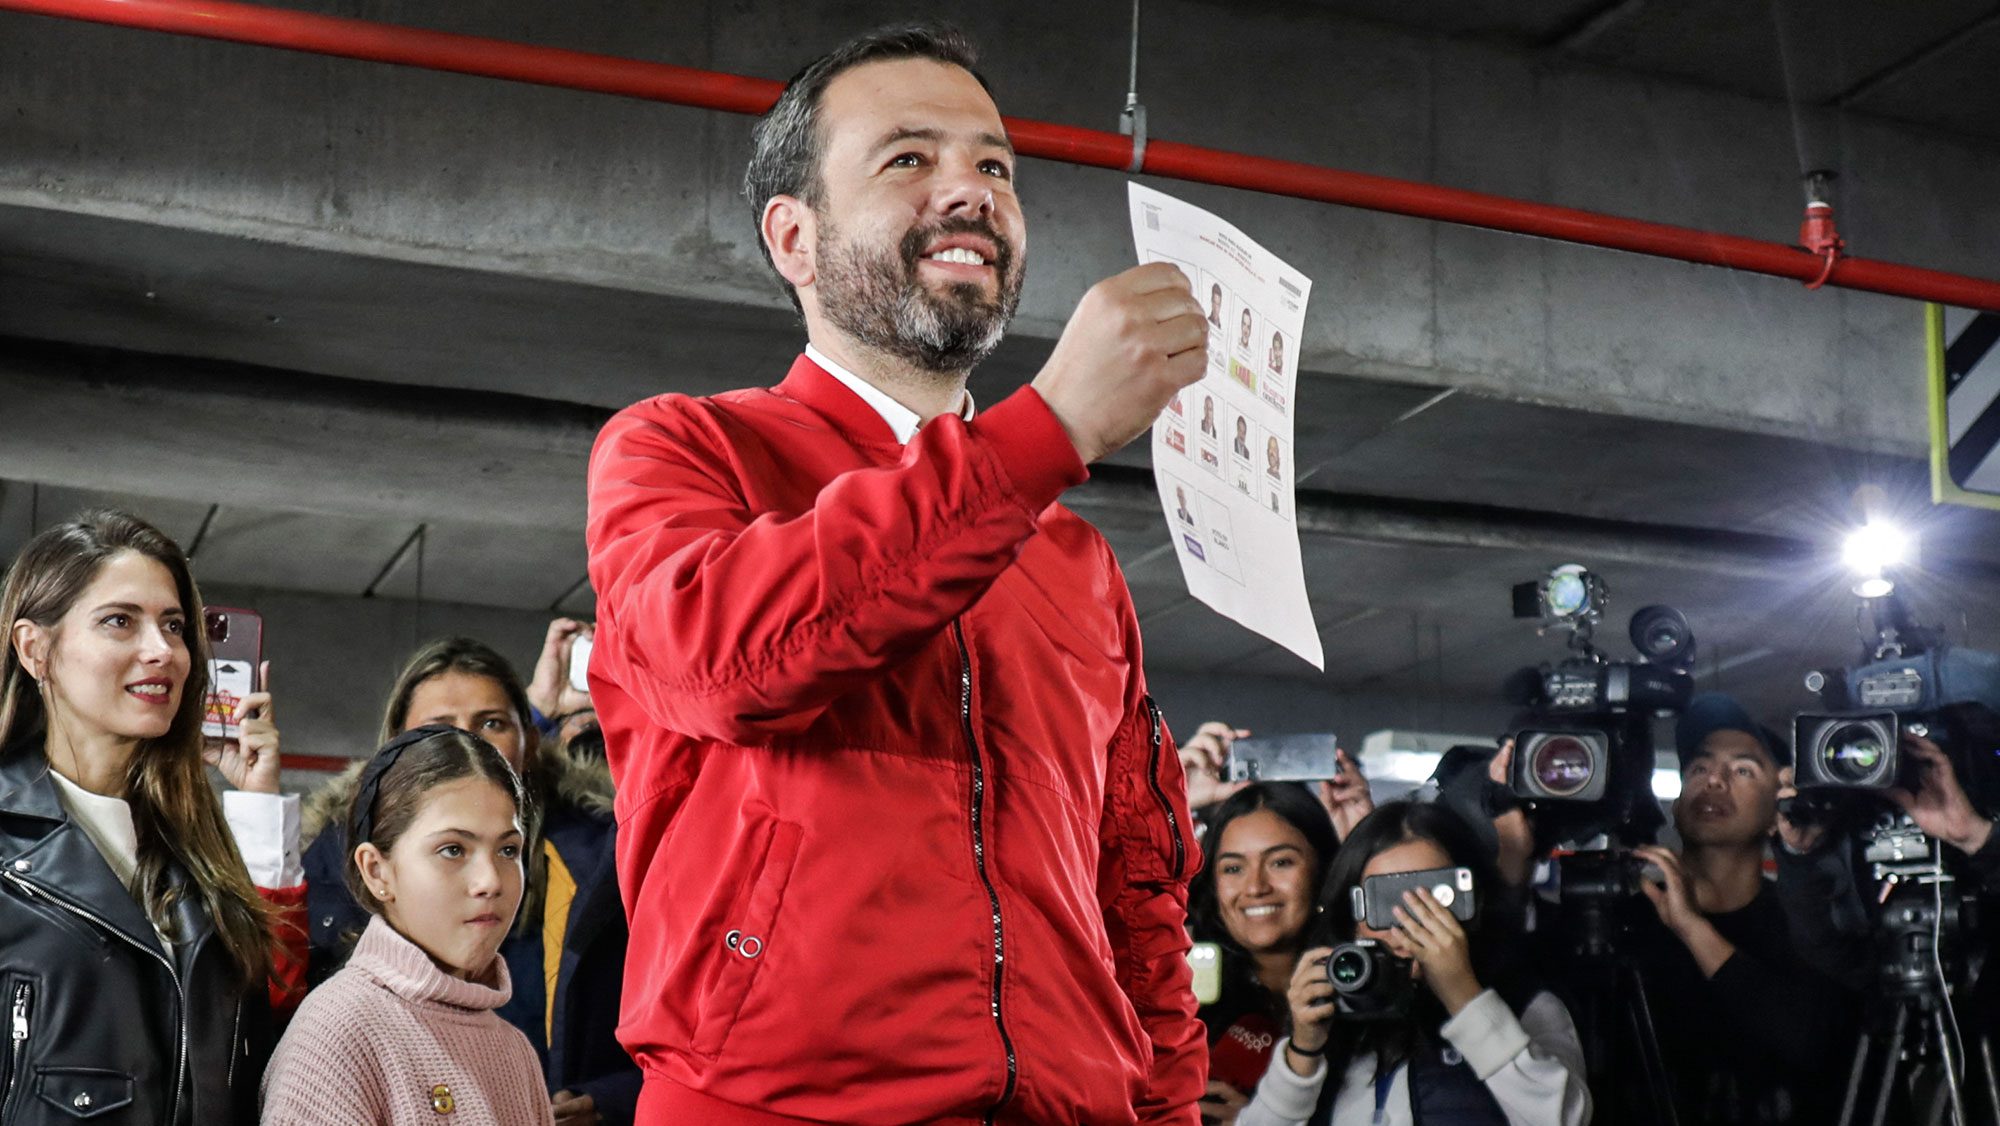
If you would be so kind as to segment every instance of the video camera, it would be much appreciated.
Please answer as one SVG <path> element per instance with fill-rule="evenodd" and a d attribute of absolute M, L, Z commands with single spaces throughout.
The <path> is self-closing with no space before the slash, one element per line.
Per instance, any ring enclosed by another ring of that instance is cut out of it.
<path fill-rule="evenodd" d="M 1654 758 L 1652 731 L 1653 716 L 1680 710 L 1692 695 L 1691 665 L 1696 645 L 1685 616 L 1668 606 L 1650 605 L 1633 614 L 1628 632 L 1640 660 L 1614 662 L 1593 643 L 1593 632 L 1608 603 L 1608 587 L 1601 577 L 1572 563 L 1512 590 L 1516 618 L 1539 618 L 1540 632 L 1565 631 L 1572 655 L 1559 663 L 1521 669 L 1509 678 L 1502 690 L 1508 701 L 1527 711 L 1527 721 L 1516 731 L 1509 788 L 1526 802 L 1544 841 L 1573 842 L 1610 834 L 1628 844 L 1651 839 L 1664 819 L 1650 790 Z"/>
<path fill-rule="evenodd" d="M 1806 687 L 1818 695 L 1826 711 L 1799 713 L 1794 720 L 1796 778 L 1802 794 L 1818 791 L 1880 791 L 1916 783 L 1900 747 L 1905 732 L 1934 739 L 1952 760 L 1962 785 L 1978 806 L 1991 809 L 2000 793 L 2000 762 L 1991 752 L 2000 742 L 2000 655 L 1946 645 L 1932 631 L 1884 626 L 1862 662 L 1853 668 L 1814 670 L 1805 677 Z M 1875 608 L 1877 613 L 1891 620 L 1908 618 L 1899 603 Z M 1896 600 L 1894 592 L 1881 599 Z"/>
<path fill-rule="evenodd" d="M 1911 816 L 1887 800 L 1886 791 L 1919 788 L 1927 764 L 1905 756 L 1903 739 L 1911 734 L 1935 741 L 1974 807 L 1991 810 L 2000 794 L 1994 753 L 2000 734 L 2000 655 L 1949 646 L 1937 630 L 1917 627 L 1886 569 L 1880 566 L 1855 589 L 1869 622 L 1859 662 L 1852 667 L 1814 670 L 1804 680 L 1827 710 L 1794 717 L 1796 777 L 1800 793 L 1783 808 L 1793 822 L 1816 822 L 1853 839 L 1873 886 L 1861 890 L 1873 904 L 1870 923 L 1875 991 L 1895 1020 L 1878 1087 L 1891 1092 L 1906 1067 L 1928 1076 L 1910 1082 L 1944 1087 L 1954 1107 L 1962 1103 L 1964 1029 L 1984 1027 L 1989 1018 L 1977 1014 L 1961 1027 L 1952 999 L 1979 1001 L 1984 942 L 1966 937 L 1981 930 L 1978 888 L 1960 882 L 1941 842 L 1925 834 Z M 1864 1037 L 1849 1082 L 1850 1106 L 1870 1069 L 1870 1044 Z M 1922 1021 L 1914 1052 L 1903 1043 L 1902 1029 L 1913 1016 Z M 1984 1063 L 1993 1110 L 2000 1114 L 2000 1092 L 1992 1084 L 1993 1066 L 1989 1055 Z"/>

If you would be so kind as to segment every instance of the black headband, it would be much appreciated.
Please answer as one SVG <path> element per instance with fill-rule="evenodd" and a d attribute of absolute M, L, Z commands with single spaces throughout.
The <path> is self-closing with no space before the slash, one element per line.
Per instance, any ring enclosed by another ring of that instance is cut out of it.
<path fill-rule="evenodd" d="M 382 779 L 409 747 L 432 737 L 449 733 L 462 733 L 458 728 L 444 724 L 428 724 L 401 733 L 377 751 L 361 774 L 350 824 L 347 844 L 350 849 L 370 839 L 374 825 L 374 808 Z"/>

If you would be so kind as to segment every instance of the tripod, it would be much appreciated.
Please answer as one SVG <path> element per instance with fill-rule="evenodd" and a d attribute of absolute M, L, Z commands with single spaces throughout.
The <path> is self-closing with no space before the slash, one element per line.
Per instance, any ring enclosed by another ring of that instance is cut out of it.
<path fill-rule="evenodd" d="M 1889 1030 L 1883 1055 L 1873 1060 L 1874 1030 L 1864 1029 L 1856 1043 L 1839 1125 L 1854 1126 L 1871 1070 L 1876 1070 L 1871 1126 L 1884 1126 L 1896 1091 L 1905 1090 L 1914 1122 L 1929 1126 L 1975 1126 L 1968 1117 L 1963 1080 L 1971 1066 L 1952 1003 L 1940 940 L 1958 926 L 1958 898 L 1945 895 L 1954 878 L 1943 870 L 1941 852 L 1934 842 L 1923 841 L 1930 851 L 1927 863 L 1908 863 L 1917 840 L 1899 842 L 1886 835 L 1871 843 L 1876 875 L 1887 887 L 1877 925 L 1876 941 L 1881 954 L 1880 974 Z M 1996 1077 L 1990 1033 L 1982 1031 L 1975 1044 L 1986 1099 L 1984 1124 L 2000 1126 L 2000 1077 Z"/>
<path fill-rule="evenodd" d="M 1644 979 L 1632 959 L 1618 952 L 1611 938 L 1616 927 L 1610 916 L 1611 895 L 1586 894 L 1573 904 L 1574 915 L 1566 921 L 1574 928 L 1572 979 L 1580 986 L 1576 1016 L 1589 1067 L 1587 1079 L 1593 1092 L 1620 1092 L 1628 1096 L 1615 1121 L 1658 1126 L 1679 1126 L 1674 1095 L 1660 1049 Z M 1625 1082 L 1635 1073 L 1643 1078 L 1643 1091 L 1633 1091 Z M 1630 1095 L 1643 1094 L 1643 1103 L 1631 1104 Z"/>
<path fill-rule="evenodd" d="M 1904 1084 L 1909 1090 L 1917 1123 L 1959 1126 L 1973 1126 L 1966 1114 L 1963 1085 L 1959 1077 L 1966 1061 L 1957 1059 L 1953 1047 L 1955 1033 L 1947 1013 L 1934 997 L 1912 996 L 1896 999 L 1892 1006 L 1892 1022 L 1884 1054 L 1877 1063 L 1880 1068 L 1870 1126 L 1884 1126 L 1901 1071 L 1908 1065 Z M 1841 1126 L 1853 1126 L 1870 1067 L 1874 1036 L 1866 1030 L 1859 1036 L 1840 1119 Z M 2000 1090 L 1996 1090 L 1990 1035 L 1982 1034 L 1977 1041 L 1988 1111 L 1987 1123 L 2000 1121 Z M 1918 1042 L 1911 1050 L 1908 1037 L 1914 1022 Z"/>

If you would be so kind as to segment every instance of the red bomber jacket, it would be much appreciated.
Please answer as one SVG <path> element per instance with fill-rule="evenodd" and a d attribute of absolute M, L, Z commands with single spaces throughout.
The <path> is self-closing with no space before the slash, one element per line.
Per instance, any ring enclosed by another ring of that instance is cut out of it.
<path fill-rule="evenodd" d="M 1005 1123 L 1194 1126 L 1206 1067 L 1183 931 L 1188 877 L 1199 864 L 1177 755 L 1143 684 L 1137 623 L 1122 576 L 1102 536 L 1055 500 L 1086 474 L 1052 411 L 1027 388 L 968 421 L 940 416 L 903 448 L 868 404 L 803 356 L 780 386 L 700 399 L 667 394 L 623 410 L 600 434 L 590 463 L 588 543 L 600 621 L 588 675 L 617 785 L 618 872 L 631 930 L 619 1036 L 647 1074 L 640 1123 Z"/>

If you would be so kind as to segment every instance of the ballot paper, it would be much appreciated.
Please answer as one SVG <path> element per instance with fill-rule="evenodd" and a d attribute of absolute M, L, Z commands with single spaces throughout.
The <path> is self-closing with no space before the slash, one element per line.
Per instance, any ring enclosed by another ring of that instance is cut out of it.
<path fill-rule="evenodd" d="M 1206 374 L 1168 404 L 1153 428 L 1152 457 L 1163 509 L 1190 593 L 1212 608 L 1324 669 L 1324 655 L 1307 596 L 1296 521 L 1294 425 L 1298 355 L 1311 281 L 1231 225 L 1199 208 L 1132 182 L 1129 186 L 1131 221 L 1140 262 L 1168 262 L 1187 275 L 1210 323 Z"/>

